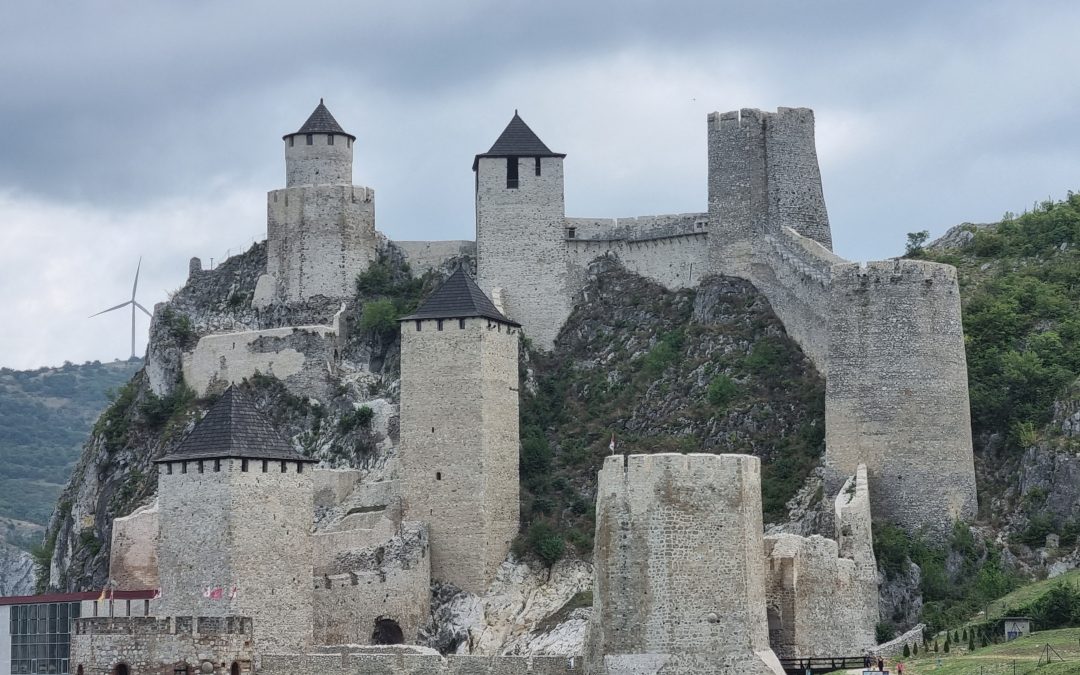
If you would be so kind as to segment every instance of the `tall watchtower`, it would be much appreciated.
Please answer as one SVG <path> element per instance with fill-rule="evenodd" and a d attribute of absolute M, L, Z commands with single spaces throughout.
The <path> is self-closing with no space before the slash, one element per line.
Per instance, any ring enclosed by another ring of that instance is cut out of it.
<path fill-rule="evenodd" d="M 400 423 L 401 458 L 405 479 L 406 518 L 429 523 L 432 578 L 474 593 L 482 592 L 493 578 L 519 528 L 519 430 L 518 355 L 519 325 L 505 317 L 462 269 L 457 270 L 414 314 L 401 319 L 401 400 Z"/>
<path fill-rule="evenodd" d="M 352 184 L 353 147 L 356 137 L 345 132 L 321 101 L 298 131 L 284 135 L 286 163 L 286 188 L 268 192 L 268 255 L 267 272 L 274 281 L 276 297 L 288 303 L 316 297 L 343 298 L 353 295 L 355 275 L 365 270 L 376 255 L 376 243 L 373 190 Z"/>
<path fill-rule="evenodd" d="M 510 319 L 522 322 L 525 334 L 538 346 L 550 350 L 558 331 L 571 311 L 570 295 L 568 291 L 563 168 L 564 154 L 551 151 L 515 112 L 513 118 L 489 150 L 476 156 L 473 166 L 476 177 L 477 282 L 484 292 L 490 294 Z"/>
<path fill-rule="evenodd" d="M 312 460 L 296 453 L 236 388 L 229 388 L 174 452 L 157 460 L 159 470 L 161 603 L 159 613 L 165 616 L 251 616 L 257 649 L 299 649 L 312 643 L 312 521 L 313 515 Z"/>

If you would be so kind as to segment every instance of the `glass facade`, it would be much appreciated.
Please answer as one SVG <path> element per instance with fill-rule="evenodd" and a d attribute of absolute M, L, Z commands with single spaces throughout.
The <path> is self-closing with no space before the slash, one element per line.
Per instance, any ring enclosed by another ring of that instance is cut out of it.
<path fill-rule="evenodd" d="M 10 618 L 9 629 L 11 640 L 11 673 L 15 675 L 30 674 L 51 674 L 66 675 L 70 674 L 69 665 L 70 637 L 73 620 L 80 617 L 80 602 L 62 602 L 15 605 L 9 606 Z"/>

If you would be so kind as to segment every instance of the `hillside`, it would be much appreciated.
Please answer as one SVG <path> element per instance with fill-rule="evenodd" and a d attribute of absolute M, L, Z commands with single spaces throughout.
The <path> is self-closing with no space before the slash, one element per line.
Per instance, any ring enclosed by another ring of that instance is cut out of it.
<path fill-rule="evenodd" d="M 90 362 L 79 365 L 67 363 L 60 367 L 21 371 L 0 367 L 0 517 L 42 525 L 47 523 L 59 493 L 79 455 L 80 449 L 96 419 L 109 403 L 108 392 L 124 385 L 141 366 L 141 360 L 108 363 Z"/>

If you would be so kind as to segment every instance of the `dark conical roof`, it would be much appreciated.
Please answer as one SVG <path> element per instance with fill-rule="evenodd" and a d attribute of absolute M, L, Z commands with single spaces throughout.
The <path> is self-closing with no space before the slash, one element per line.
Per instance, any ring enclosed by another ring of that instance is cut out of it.
<path fill-rule="evenodd" d="M 265 419 L 236 387 L 230 386 L 174 451 L 155 461 L 160 462 L 229 457 L 313 462 L 310 458 L 300 455 Z"/>
<path fill-rule="evenodd" d="M 484 317 L 515 326 L 520 325 L 506 318 L 464 270 L 459 267 L 440 287 L 436 289 L 414 313 L 399 320 L 438 319 Z"/>
<path fill-rule="evenodd" d="M 302 134 L 317 133 L 340 134 L 355 140 L 355 136 L 351 135 L 344 131 L 325 105 L 321 98 L 320 102 L 300 129 L 296 132 L 282 136 L 286 140 L 289 136 Z"/>
<path fill-rule="evenodd" d="M 514 116 L 488 152 L 477 155 L 474 160 L 473 171 L 477 169 L 479 157 L 565 157 L 565 154 L 553 152 L 546 146 L 518 114 L 515 109 Z"/>

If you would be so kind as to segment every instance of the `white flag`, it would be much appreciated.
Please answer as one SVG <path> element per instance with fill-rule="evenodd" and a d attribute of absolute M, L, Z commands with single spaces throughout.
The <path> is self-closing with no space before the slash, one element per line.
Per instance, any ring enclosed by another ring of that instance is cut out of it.
<path fill-rule="evenodd" d="M 615 436 L 613 432 L 609 446 L 610 451 L 614 454 L 616 446 Z"/>

